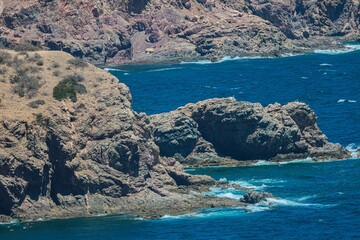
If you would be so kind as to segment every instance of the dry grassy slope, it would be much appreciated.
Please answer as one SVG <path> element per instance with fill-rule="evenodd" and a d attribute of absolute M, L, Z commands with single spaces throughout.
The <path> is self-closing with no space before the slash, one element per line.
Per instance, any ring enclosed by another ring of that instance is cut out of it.
<path fill-rule="evenodd" d="M 2 117 L 9 118 L 29 120 L 34 120 L 34 115 L 41 113 L 45 115 L 55 111 L 63 106 L 71 107 L 72 103 L 68 100 L 64 101 L 59 101 L 53 98 L 53 89 L 60 81 L 64 76 L 76 74 L 81 74 L 86 80 L 82 83 L 86 86 L 88 93 L 84 95 L 78 93 L 78 103 L 83 102 L 88 104 L 95 105 L 97 99 L 96 94 L 105 89 L 117 88 L 118 80 L 108 73 L 94 66 L 89 65 L 85 68 L 79 68 L 67 62 L 73 58 L 70 54 L 60 51 L 51 52 L 47 51 L 27 52 L 29 57 L 39 54 L 45 64 L 37 67 L 36 62 L 30 62 L 26 60 L 26 56 L 14 51 L 9 51 L 12 57 L 17 57 L 26 61 L 26 66 L 31 66 L 39 68 L 38 72 L 32 74 L 41 78 L 40 81 L 41 86 L 37 93 L 31 98 L 27 96 L 21 97 L 13 92 L 14 84 L 10 83 L 10 78 L 16 74 L 12 66 L 3 65 L 2 67 L 7 70 L 0 78 L 0 82 L 1 86 L 0 93 L 1 102 L 0 107 L 2 113 Z M 41 105 L 36 109 L 28 106 L 31 102 L 40 99 L 45 101 L 46 105 Z M 54 76 L 54 72 L 59 72 L 59 76 Z M 125 84 L 120 86 L 124 88 L 127 90 Z M 55 63 L 60 66 L 54 67 Z"/>

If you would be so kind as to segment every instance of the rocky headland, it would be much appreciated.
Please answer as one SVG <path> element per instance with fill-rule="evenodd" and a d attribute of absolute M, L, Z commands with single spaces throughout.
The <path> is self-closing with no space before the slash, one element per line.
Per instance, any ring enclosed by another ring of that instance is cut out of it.
<path fill-rule="evenodd" d="M 147 115 L 134 112 L 131 107 L 131 95 L 128 88 L 108 73 L 62 52 L 24 52 L 0 51 L 0 221 L 8 221 L 12 218 L 27 220 L 91 216 L 100 214 L 123 213 L 153 218 L 168 214 L 177 214 L 201 208 L 221 206 L 239 205 L 235 200 L 207 197 L 190 190 L 204 190 L 216 184 L 215 180 L 207 176 L 196 176 L 185 173 L 179 163 L 172 158 L 160 157 L 158 148 L 153 141 L 151 124 Z"/>
<path fill-rule="evenodd" d="M 340 41 L 359 41 L 360 2 L 352 0 L 324 0 L 320 1 L 306 0 L 186 0 L 75 0 L 71 1 L 55 0 L 0 0 L 0 43 L 6 47 L 14 47 L 18 43 L 26 43 L 48 50 L 61 50 L 94 63 L 104 65 L 116 65 L 126 63 L 145 63 L 189 61 L 206 59 L 215 61 L 225 56 L 280 56 L 284 54 L 310 52 L 316 49 L 341 48 Z"/>
<path fill-rule="evenodd" d="M 224 98 L 207 100 L 193 104 L 189 104 L 174 111 L 150 116 L 154 129 L 154 141 L 159 147 L 161 156 L 173 157 L 186 166 L 193 167 L 227 165 L 251 165 L 257 160 L 264 160 L 276 162 L 310 158 L 316 161 L 350 158 L 350 153 L 342 145 L 330 143 L 327 138 L 320 130 L 316 123 L 318 117 L 306 104 L 299 102 L 292 102 L 283 106 L 277 103 L 269 105 L 265 107 L 258 103 L 242 102 L 237 101 L 233 98 Z"/>

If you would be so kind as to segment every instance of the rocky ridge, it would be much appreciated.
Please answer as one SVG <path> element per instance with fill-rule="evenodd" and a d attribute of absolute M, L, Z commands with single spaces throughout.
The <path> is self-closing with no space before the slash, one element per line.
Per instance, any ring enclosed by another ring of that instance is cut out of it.
<path fill-rule="evenodd" d="M 189 104 L 171 112 L 150 116 L 154 129 L 154 141 L 159 147 L 161 156 L 174 157 L 184 165 L 196 167 L 203 166 L 230 165 L 248 165 L 257 160 L 279 161 L 311 158 L 315 160 L 344 159 L 350 157 L 350 153 L 342 145 L 330 143 L 327 138 L 320 130 L 316 123 L 318 117 L 305 103 L 293 102 L 283 106 L 277 103 L 263 107 L 260 103 L 240 102 L 232 98 L 206 100 L 193 104 Z"/>
<path fill-rule="evenodd" d="M 190 175 L 182 171 L 182 166 L 172 158 L 160 157 L 158 148 L 153 141 L 150 119 L 144 114 L 138 114 L 131 109 L 131 96 L 128 88 L 108 73 L 88 64 L 76 61 L 68 54 L 63 52 L 8 52 L 0 51 L 0 68 L 2 73 L 0 80 L 0 219 L 7 222 L 11 218 L 27 220 L 75 217 L 111 213 L 128 213 L 145 217 L 158 217 L 165 214 L 176 214 L 204 207 L 237 205 L 237 201 L 201 196 L 189 190 L 207 188 L 216 183 L 211 177 Z M 65 79 L 67 84 L 62 91 L 67 91 L 73 81 L 77 81 L 77 94 L 70 99 L 66 98 L 58 100 L 53 97 L 53 90 Z"/>
<path fill-rule="evenodd" d="M 19 42 L 26 42 L 44 49 L 61 50 L 80 58 L 84 58 L 94 63 L 106 65 L 115 65 L 123 63 L 147 63 L 211 59 L 215 61 L 224 56 L 278 56 L 289 53 L 304 53 L 319 48 L 339 48 L 339 41 L 349 40 L 359 41 L 360 5 L 358 1 L 350 0 L 325 0 L 321 1 L 305 0 L 178 0 L 143 0 L 139 1 L 129 0 L 75 0 L 71 1 L 55 0 L 37 1 L 1 0 L 0 5 L 0 42 L 8 48 Z"/>

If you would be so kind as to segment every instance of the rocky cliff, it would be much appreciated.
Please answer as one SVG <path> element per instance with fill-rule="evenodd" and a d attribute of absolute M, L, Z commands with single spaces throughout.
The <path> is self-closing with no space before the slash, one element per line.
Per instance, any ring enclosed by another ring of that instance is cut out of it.
<path fill-rule="evenodd" d="M 129 213 L 144 216 L 155 217 L 170 213 L 177 213 L 201 207 L 238 204 L 229 200 L 209 198 L 189 193 L 189 189 L 215 184 L 214 180 L 205 176 L 194 176 L 184 173 L 180 164 L 173 159 L 160 157 L 158 148 L 153 142 L 151 126 L 147 115 L 135 113 L 131 108 L 131 96 L 128 88 L 108 73 L 86 63 L 72 58 L 69 54 L 62 52 L 0 52 L 0 220 L 7 221 L 11 217 L 23 220 L 58 218 L 80 216 L 88 216 L 107 213 Z"/>
<path fill-rule="evenodd" d="M 232 98 L 213 99 L 187 105 L 171 112 L 151 116 L 151 120 L 154 126 L 154 141 L 160 148 L 161 155 L 174 157 L 184 164 L 193 166 L 228 165 L 248 164 L 250 162 L 238 162 L 246 160 L 265 160 L 276 161 L 311 158 L 315 160 L 340 159 L 351 157 L 349 152 L 338 144 L 330 143 L 316 124 L 317 116 L 305 103 L 293 102 L 283 106 L 277 103 L 264 107 L 260 103 L 239 102 Z"/>
<path fill-rule="evenodd" d="M 324 0 L 320 1 L 306 0 L 201 0 L 140 0 L 75 0 L 71 1 L 57 0 L 31 0 L 27 1 L 9 0 L 1 0 L 0 5 L 0 42 L 9 48 L 20 42 L 27 42 L 44 49 L 61 50 L 99 64 L 107 64 L 182 61 L 204 59 L 218 59 L 224 56 L 279 56 L 285 53 L 301 53 L 311 51 L 315 48 L 329 48 L 338 47 L 338 40 L 359 40 L 360 4 L 356 0 Z"/>

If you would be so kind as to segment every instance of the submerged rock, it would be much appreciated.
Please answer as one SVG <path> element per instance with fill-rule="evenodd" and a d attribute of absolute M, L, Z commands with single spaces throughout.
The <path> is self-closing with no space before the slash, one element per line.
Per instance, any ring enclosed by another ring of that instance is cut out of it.
<path fill-rule="evenodd" d="M 283 106 L 277 103 L 264 107 L 260 103 L 240 102 L 231 97 L 223 99 L 212 99 L 187 105 L 169 113 L 158 114 L 150 117 L 154 127 L 155 142 L 160 148 L 160 153 L 166 156 L 172 156 L 177 153 L 182 155 L 184 164 L 191 165 L 196 165 L 199 160 L 205 165 L 217 165 L 225 163 L 227 158 L 232 163 L 230 159 L 241 160 L 287 160 L 311 157 L 316 160 L 331 159 L 342 159 L 350 156 L 348 151 L 338 144 L 330 143 L 325 135 L 321 132 L 316 123 L 318 117 L 305 103 L 293 102 Z"/>
<path fill-rule="evenodd" d="M 275 198 L 271 193 L 263 192 L 258 192 L 252 191 L 245 194 L 241 199 L 240 197 L 240 202 L 251 204 L 254 204 L 259 203 L 265 201 L 267 201 L 267 198 Z"/>

